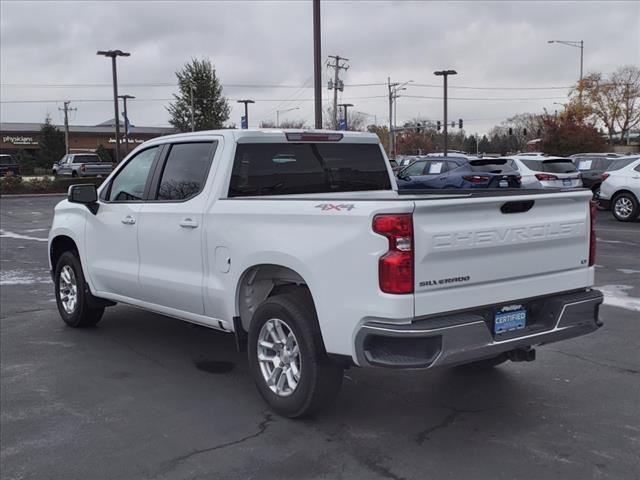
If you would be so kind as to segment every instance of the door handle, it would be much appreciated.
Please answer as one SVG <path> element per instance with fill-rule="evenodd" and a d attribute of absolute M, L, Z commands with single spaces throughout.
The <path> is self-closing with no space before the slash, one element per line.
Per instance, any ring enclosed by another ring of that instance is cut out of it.
<path fill-rule="evenodd" d="M 136 223 L 136 219 L 133 217 L 129 215 L 120 220 L 122 223 L 128 225 L 132 225 Z"/>
<path fill-rule="evenodd" d="M 179 223 L 180 227 L 187 228 L 197 228 L 198 226 L 198 222 L 193 220 L 190 218 L 185 218 Z"/>

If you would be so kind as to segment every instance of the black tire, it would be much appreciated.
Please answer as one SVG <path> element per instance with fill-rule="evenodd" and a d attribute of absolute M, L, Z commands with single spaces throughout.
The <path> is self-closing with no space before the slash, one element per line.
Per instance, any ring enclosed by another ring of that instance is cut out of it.
<path fill-rule="evenodd" d="M 472 362 L 460 365 L 455 368 L 465 371 L 478 371 L 489 370 L 505 362 L 509 359 L 508 355 L 505 353 L 503 353 L 494 357 L 493 357 Z"/>
<path fill-rule="evenodd" d="M 626 192 L 616 194 L 611 203 L 611 210 L 614 216 L 618 221 L 627 222 L 635 220 L 640 213 L 640 207 L 637 198 L 632 193 Z M 624 214 L 620 204 L 623 202 L 629 208 L 623 211 L 630 213 Z"/>
<path fill-rule="evenodd" d="M 55 297 L 59 313 L 65 323 L 72 327 L 86 327 L 96 325 L 101 319 L 104 312 L 104 307 L 91 307 L 91 294 L 88 286 L 85 281 L 80 262 L 75 252 L 67 251 L 61 255 L 57 263 L 54 278 Z M 76 299 L 75 306 L 69 311 L 64 307 L 61 289 L 62 273 L 66 266 L 73 272 L 76 288 Z"/>
<path fill-rule="evenodd" d="M 307 291 L 278 294 L 267 299 L 257 308 L 251 323 L 248 336 L 248 353 L 249 367 L 260 394 L 276 413 L 291 418 L 308 416 L 327 406 L 336 396 L 341 386 L 343 377 L 343 368 L 330 361 L 326 353 L 321 336 L 316 313 L 312 300 Z M 299 379 L 296 386 L 288 396 L 280 396 L 271 390 L 262 372 L 258 358 L 258 339 L 263 326 L 273 319 L 279 319 L 291 330 L 299 346 Z"/>
<path fill-rule="evenodd" d="M 78 175 L 76 171 L 72 171 L 71 176 L 73 177 L 77 177 Z"/>

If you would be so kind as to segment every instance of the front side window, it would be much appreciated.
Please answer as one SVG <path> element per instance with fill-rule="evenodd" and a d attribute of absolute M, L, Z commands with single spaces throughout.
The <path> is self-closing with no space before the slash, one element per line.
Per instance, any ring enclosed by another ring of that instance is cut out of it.
<path fill-rule="evenodd" d="M 414 162 L 413 164 L 408 167 L 402 172 L 404 174 L 402 175 L 415 176 L 423 175 L 427 162 Z"/>
<path fill-rule="evenodd" d="M 228 197 L 320 193 L 374 190 L 391 190 L 391 185 L 386 163 L 378 144 L 303 143 L 237 144 Z"/>
<path fill-rule="evenodd" d="M 188 143 L 172 145 L 165 164 L 157 191 L 157 200 L 174 201 L 186 200 L 196 195 L 201 191 L 207 175 L 212 156 L 212 148 L 213 142 L 204 142 L 200 143 Z"/>
<path fill-rule="evenodd" d="M 158 151 L 159 147 L 153 147 L 139 153 L 129 161 L 118 173 L 111 183 L 108 199 L 111 201 L 139 201 L 143 199 L 145 188 L 151 167 Z"/>

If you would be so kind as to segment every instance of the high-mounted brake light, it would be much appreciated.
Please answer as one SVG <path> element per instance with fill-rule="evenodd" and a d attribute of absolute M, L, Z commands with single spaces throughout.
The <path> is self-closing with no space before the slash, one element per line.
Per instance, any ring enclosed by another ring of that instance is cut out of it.
<path fill-rule="evenodd" d="M 414 292 L 414 266 L 413 243 L 413 223 L 412 214 L 381 214 L 374 217 L 372 225 L 373 231 L 386 237 L 389 242 L 389 249 L 379 260 L 379 285 L 381 290 L 386 293 L 397 294 L 409 294 Z"/>
<path fill-rule="evenodd" d="M 300 141 L 323 142 L 328 142 L 339 141 L 343 139 L 343 134 L 339 133 L 320 133 L 288 132 L 285 134 L 288 141 Z"/>
<path fill-rule="evenodd" d="M 596 255 L 596 241 L 595 224 L 595 220 L 597 212 L 597 202 L 591 200 L 590 205 L 590 233 L 589 256 L 589 261 L 588 265 L 591 266 L 595 265 Z"/>
<path fill-rule="evenodd" d="M 536 178 L 540 181 L 547 181 L 554 180 L 558 180 L 558 177 L 555 175 L 548 174 L 544 173 L 538 173 L 534 175 L 536 176 Z"/>
<path fill-rule="evenodd" d="M 463 176 L 464 179 L 474 184 L 477 184 L 486 182 L 490 179 L 489 178 L 488 176 L 474 175 L 470 175 L 472 176 Z"/>

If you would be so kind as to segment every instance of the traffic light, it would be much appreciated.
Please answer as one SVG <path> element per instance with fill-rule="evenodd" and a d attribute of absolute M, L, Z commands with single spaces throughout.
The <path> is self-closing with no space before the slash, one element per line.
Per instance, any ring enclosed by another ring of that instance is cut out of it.
<path fill-rule="evenodd" d="M 458 121 L 458 125 L 461 130 L 463 127 L 463 119 L 459 119 Z"/>
<path fill-rule="evenodd" d="M 441 121 L 437 121 L 436 124 L 437 131 L 440 131 L 441 129 Z"/>
<path fill-rule="evenodd" d="M 526 138 L 527 134 L 527 130 L 525 127 L 523 130 L 523 136 L 525 136 Z"/>
<path fill-rule="evenodd" d="M 416 133 L 420 133 L 422 130 L 421 125 L 422 124 L 418 122 L 416 125 L 415 131 Z"/>
<path fill-rule="evenodd" d="M 509 128 L 508 131 L 508 135 L 511 136 L 513 135 L 513 128 Z"/>

